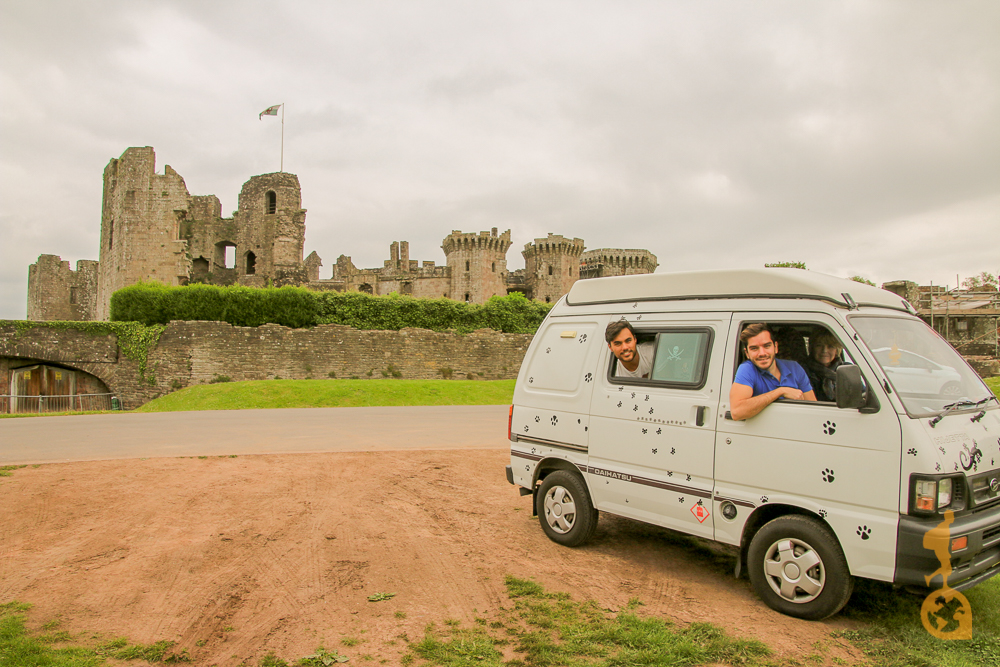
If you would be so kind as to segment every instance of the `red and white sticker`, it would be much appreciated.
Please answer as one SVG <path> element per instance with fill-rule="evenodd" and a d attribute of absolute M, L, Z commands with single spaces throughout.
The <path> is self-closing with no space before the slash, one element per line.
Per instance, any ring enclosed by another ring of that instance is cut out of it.
<path fill-rule="evenodd" d="M 699 522 L 699 523 L 703 523 L 710 515 L 710 514 L 706 506 L 696 504 L 692 505 L 690 509 Z"/>

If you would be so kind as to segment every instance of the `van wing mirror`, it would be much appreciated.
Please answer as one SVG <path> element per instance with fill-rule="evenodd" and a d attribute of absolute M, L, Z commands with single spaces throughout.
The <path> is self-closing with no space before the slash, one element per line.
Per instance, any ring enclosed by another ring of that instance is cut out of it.
<path fill-rule="evenodd" d="M 860 369 L 857 365 L 849 364 L 842 364 L 836 370 L 836 399 L 837 407 L 841 409 L 860 408 L 865 407 L 864 386 Z"/>

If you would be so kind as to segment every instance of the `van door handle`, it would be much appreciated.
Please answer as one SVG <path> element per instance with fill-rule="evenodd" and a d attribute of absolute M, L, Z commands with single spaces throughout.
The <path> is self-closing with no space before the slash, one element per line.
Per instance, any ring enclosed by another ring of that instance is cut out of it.
<path fill-rule="evenodd" d="M 696 425 L 700 427 L 705 424 L 705 415 L 708 409 L 708 406 L 697 406 L 696 417 Z"/>

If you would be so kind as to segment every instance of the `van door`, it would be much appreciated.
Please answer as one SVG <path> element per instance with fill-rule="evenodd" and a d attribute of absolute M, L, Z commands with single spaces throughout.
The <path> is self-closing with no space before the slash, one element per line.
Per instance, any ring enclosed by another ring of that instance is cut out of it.
<path fill-rule="evenodd" d="M 588 480 L 595 508 L 696 535 L 713 536 L 712 496 L 714 453 L 714 431 L 720 398 L 720 387 L 726 337 L 730 321 L 729 313 L 688 313 L 673 315 L 641 315 L 632 322 L 640 342 L 653 342 L 654 362 L 649 379 L 627 379 L 616 375 L 617 361 L 605 343 L 598 364 L 599 379 L 592 398 Z M 611 321 L 623 318 L 618 314 Z"/>
<path fill-rule="evenodd" d="M 869 383 L 876 376 L 865 361 L 844 325 L 827 313 L 734 313 L 724 371 L 722 416 L 718 424 L 715 465 L 716 540 L 739 545 L 744 523 L 754 510 L 768 503 L 809 510 L 830 525 L 840 541 L 853 574 L 884 580 L 892 580 L 898 515 L 901 432 L 898 417 L 879 386 Z M 755 416 L 743 421 L 726 420 L 729 393 L 737 367 L 743 358 L 738 337 L 744 326 L 754 322 L 768 322 L 778 343 L 777 356 L 807 367 L 812 341 L 824 332 L 832 333 L 842 345 L 842 362 L 859 364 L 869 388 L 881 402 L 877 412 L 867 414 L 855 409 L 838 409 L 833 402 L 775 401 Z M 724 514 L 722 505 L 727 502 L 734 504 Z"/>

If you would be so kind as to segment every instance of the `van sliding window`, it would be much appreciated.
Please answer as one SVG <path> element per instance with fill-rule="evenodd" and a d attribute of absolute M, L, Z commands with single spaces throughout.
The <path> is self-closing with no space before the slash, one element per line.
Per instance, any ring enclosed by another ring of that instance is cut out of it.
<path fill-rule="evenodd" d="M 636 332 L 640 345 L 651 340 L 655 341 L 655 348 L 653 365 L 649 378 L 624 378 L 615 375 L 618 362 L 612 354 L 609 375 L 610 382 L 662 386 L 683 389 L 698 389 L 704 386 L 707 376 L 708 356 L 713 338 L 713 330 L 708 328 L 679 328 L 675 329 L 653 331 L 645 330 Z"/>

